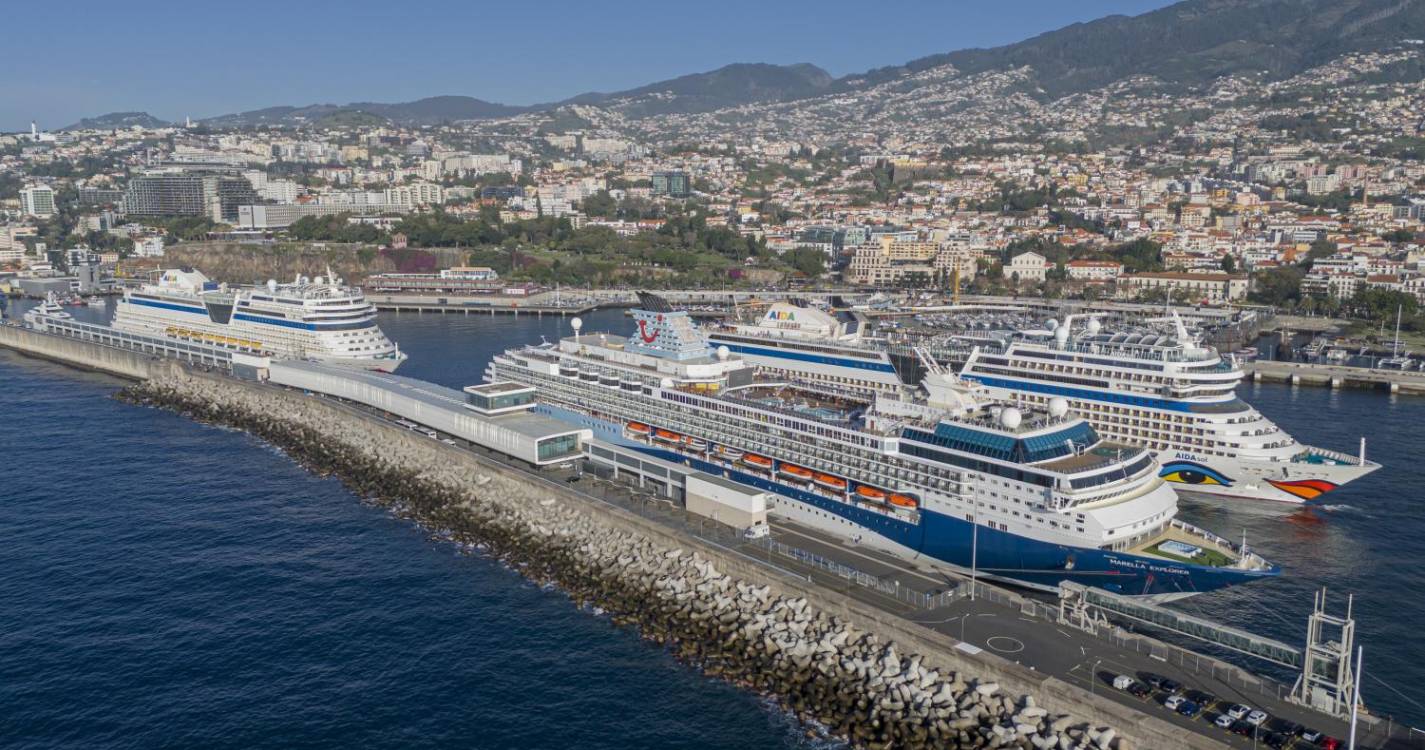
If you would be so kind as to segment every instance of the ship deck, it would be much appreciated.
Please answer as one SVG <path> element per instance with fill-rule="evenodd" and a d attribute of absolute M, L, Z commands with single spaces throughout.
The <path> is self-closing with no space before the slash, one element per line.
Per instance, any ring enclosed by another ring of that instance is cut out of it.
<path fill-rule="evenodd" d="M 1239 558 L 1211 540 L 1197 536 L 1175 525 L 1169 525 L 1152 537 L 1129 549 L 1131 553 L 1178 562 L 1216 567 L 1228 567 L 1236 564 Z M 1202 549 L 1201 555 L 1191 558 L 1163 550 L 1159 547 L 1166 542 L 1178 542 Z"/>

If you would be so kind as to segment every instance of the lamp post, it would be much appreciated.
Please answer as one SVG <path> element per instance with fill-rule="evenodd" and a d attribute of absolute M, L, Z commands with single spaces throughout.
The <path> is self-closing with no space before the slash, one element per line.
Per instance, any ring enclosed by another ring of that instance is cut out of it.
<path fill-rule="evenodd" d="M 971 601 L 975 601 L 976 597 L 977 581 L 977 561 L 978 515 L 979 507 L 977 485 L 972 485 L 971 489 L 974 511 L 972 517 L 972 554 L 971 585 L 970 597 Z"/>
<path fill-rule="evenodd" d="M 1091 668 L 1090 679 L 1091 695 L 1095 694 L 1097 675 L 1097 667 L 1104 659 L 1100 658 L 1095 660 Z"/>

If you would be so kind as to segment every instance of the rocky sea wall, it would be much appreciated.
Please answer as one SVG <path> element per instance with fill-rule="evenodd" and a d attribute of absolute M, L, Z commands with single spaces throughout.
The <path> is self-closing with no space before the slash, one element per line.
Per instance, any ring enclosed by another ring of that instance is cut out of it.
<path fill-rule="evenodd" d="M 662 527 L 651 521 L 486 462 L 471 453 L 394 426 L 337 401 L 170 365 L 154 368 L 150 378 L 121 392 L 121 399 L 175 410 L 198 420 L 244 429 L 279 447 L 314 472 L 336 475 L 357 493 L 462 544 L 479 544 L 535 582 L 559 586 L 577 603 L 603 609 L 618 624 L 636 626 L 644 637 L 664 645 L 684 661 L 743 687 L 773 696 L 792 712 L 861 748 L 1048 748 L 1109 750 L 1222 747 L 1160 720 L 983 652 L 971 654 L 956 649 L 954 640 L 831 591 L 785 577 L 752 561 Z"/>

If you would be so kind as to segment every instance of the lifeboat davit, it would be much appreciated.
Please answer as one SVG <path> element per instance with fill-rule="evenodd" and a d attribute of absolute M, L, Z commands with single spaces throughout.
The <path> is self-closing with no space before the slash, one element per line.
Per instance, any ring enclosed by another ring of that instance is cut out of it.
<path fill-rule="evenodd" d="M 771 459 L 766 457 L 754 454 L 744 454 L 741 459 L 744 463 L 759 468 L 766 469 L 770 469 L 773 463 Z"/>
<path fill-rule="evenodd" d="M 885 491 L 872 487 L 863 485 L 856 488 L 856 495 L 862 499 L 878 502 L 885 502 L 887 495 Z"/>
<path fill-rule="evenodd" d="M 813 476 L 813 472 L 811 470 L 791 464 L 784 463 L 780 466 L 779 473 L 801 480 L 811 480 Z"/>
<path fill-rule="evenodd" d="M 889 504 L 902 508 L 906 508 L 913 509 L 918 507 L 918 500 L 912 495 L 901 493 L 894 493 L 889 496 Z"/>
<path fill-rule="evenodd" d="M 631 433 L 638 435 L 648 435 L 652 430 L 649 425 L 643 423 L 630 421 L 626 424 L 627 430 Z"/>
<path fill-rule="evenodd" d="M 659 429 L 655 431 L 654 439 L 671 443 L 678 443 L 682 441 L 682 436 L 674 432 L 662 429 Z"/>
<path fill-rule="evenodd" d="M 818 472 L 815 476 L 815 482 L 819 485 L 831 489 L 844 492 L 847 487 L 847 480 L 831 475 Z"/>

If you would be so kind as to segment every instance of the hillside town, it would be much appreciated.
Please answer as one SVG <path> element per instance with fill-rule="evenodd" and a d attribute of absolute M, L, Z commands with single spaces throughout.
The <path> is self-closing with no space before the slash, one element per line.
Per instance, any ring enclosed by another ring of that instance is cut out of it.
<path fill-rule="evenodd" d="M 25 132 L 0 136 L 0 275 L 102 278 L 156 267 L 165 255 L 301 248 L 356 255 L 358 276 L 437 270 L 436 265 L 489 269 L 470 291 L 512 283 L 534 286 L 802 286 L 990 293 L 1221 304 L 1255 302 L 1311 312 L 1340 310 L 1373 289 L 1425 303 L 1425 90 L 1381 73 L 1425 56 L 1425 45 L 1412 41 L 1379 52 L 1354 53 L 1283 81 L 1223 78 L 1189 96 L 1167 94 L 1161 82 L 1136 76 L 1104 89 L 1045 101 L 1015 92 L 1018 71 L 963 76 L 949 65 L 851 95 L 749 105 L 709 113 L 634 116 L 635 100 L 436 125 L 401 125 L 373 116 L 330 116 L 299 126 L 225 128 L 203 123 Z M 433 264 L 428 250 L 453 250 L 458 262 Z"/>

